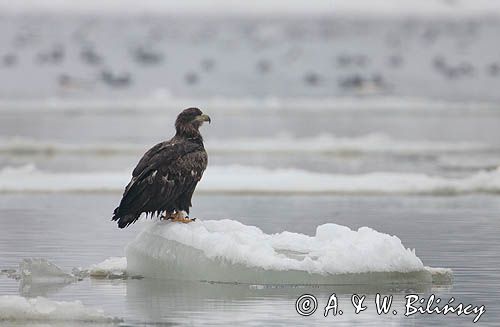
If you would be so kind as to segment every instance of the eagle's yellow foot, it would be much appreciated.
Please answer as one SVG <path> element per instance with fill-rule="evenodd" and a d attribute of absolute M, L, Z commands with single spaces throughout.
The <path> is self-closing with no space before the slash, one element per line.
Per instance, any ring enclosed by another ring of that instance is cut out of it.
<path fill-rule="evenodd" d="M 193 222 L 197 219 L 195 218 L 191 219 L 191 218 L 186 217 L 184 218 L 171 218 L 172 221 L 175 222 L 188 223 Z"/>
<path fill-rule="evenodd" d="M 174 222 L 188 223 L 192 222 L 196 220 L 196 218 L 194 218 L 192 219 L 186 216 L 181 212 L 174 212 L 176 213 L 172 213 L 169 218 L 170 219 Z"/>

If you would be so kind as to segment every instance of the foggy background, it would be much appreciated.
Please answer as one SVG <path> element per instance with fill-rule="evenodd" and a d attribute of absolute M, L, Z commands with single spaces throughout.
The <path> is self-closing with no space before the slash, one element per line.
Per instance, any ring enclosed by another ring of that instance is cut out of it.
<path fill-rule="evenodd" d="M 375 96 L 433 98 L 464 101 L 493 101 L 498 99 L 497 89 L 500 85 L 500 47 L 496 39 L 499 23 L 500 4 L 495 1 L 439 1 L 435 0 L 417 1 L 347 1 L 242 1 L 105 1 L 0 1 L 0 100 L 55 99 L 162 99 L 174 97 L 206 98 L 221 97 L 237 98 L 358 97 Z"/>

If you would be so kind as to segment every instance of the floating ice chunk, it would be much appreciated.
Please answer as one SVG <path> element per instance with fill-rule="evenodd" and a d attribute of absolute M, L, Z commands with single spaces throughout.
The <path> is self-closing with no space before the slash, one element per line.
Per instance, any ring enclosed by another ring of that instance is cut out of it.
<path fill-rule="evenodd" d="M 77 279 L 73 275 L 65 272 L 60 268 L 56 265 L 50 262 L 45 259 L 24 259 L 20 264 L 20 269 L 21 279 L 23 283 L 42 283 L 46 284 L 51 283 L 70 283 L 75 281 Z"/>
<path fill-rule="evenodd" d="M 45 259 L 41 259 L 25 259 L 19 264 L 20 286 L 20 294 L 27 296 L 36 296 L 40 295 L 44 296 L 48 293 L 56 291 L 70 283 L 75 282 L 80 279 L 76 276 L 65 272 L 59 267 Z"/>
<path fill-rule="evenodd" d="M 256 227 L 245 225 L 233 220 L 208 220 L 185 224 L 162 222 L 151 223 L 127 246 L 126 251 L 129 273 L 158 278 L 193 280 L 203 280 L 219 282 L 235 282 L 255 284 L 369 284 L 432 283 L 432 274 L 424 266 L 413 250 L 405 248 L 399 238 L 378 232 L 365 226 L 355 232 L 347 227 L 334 224 L 325 224 L 318 227 L 314 236 L 288 232 L 273 234 L 266 234 Z"/>
<path fill-rule="evenodd" d="M 125 257 L 111 257 L 100 263 L 92 265 L 89 270 L 90 277 L 101 278 L 108 278 L 112 279 L 117 278 L 117 279 L 122 278 L 127 278 L 127 261 Z"/>
<path fill-rule="evenodd" d="M 5 295 L 0 297 L 0 321 L 80 321 L 106 323 L 114 323 L 122 321 L 120 319 L 107 316 L 101 309 L 94 309 L 86 307 L 79 301 L 65 302 L 67 301 L 55 301 L 42 297 L 30 299 L 15 295 Z"/>
<path fill-rule="evenodd" d="M 385 153 L 405 155 L 411 154 L 446 153 L 465 153 L 485 151 L 495 152 L 499 150 L 497 146 L 470 142 L 448 142 L 424 140 L 417 141 L 401 140 L 390 137 L 384 134 L 376 133 L 353 137 L 341 137 L 329 134 L 322 134 L 311 137 L 296 137 L 286 134 L 279 134 L 270 138 L 211 139 L 206 141 L 206 145 L 211 154 L 232 154 L 242 152 L 266 153 L 270 154 L 299 153 L 307 154 L 312 153 L 321 153 L 334 155 L 347 153 L 351 154 L 356 153 L 370 154 Z M 93 154 L 97 155 L 128 154 L 140 155 L 148 144 L 109 143 L 77 144 L 63 143 L 56 141 L 34 139 L 19 137 L 13 138 L 0 138 L 0 153 L 13 154 L 40 154 L 44 155 L 65 154 Z M 462 160 L 470 160 L 469 155 Z"/>

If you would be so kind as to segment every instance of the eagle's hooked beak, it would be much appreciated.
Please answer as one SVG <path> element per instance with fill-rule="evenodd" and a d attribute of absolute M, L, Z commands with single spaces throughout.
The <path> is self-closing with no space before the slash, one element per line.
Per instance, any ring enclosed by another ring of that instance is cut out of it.
<path fill-rule="evenodd" d="M 205 114 L 204 114 L 197 116 L 195 119 L 200 122 L 208 122 L 210 125 L 211 121 L 211 120 L 209 116 Z"/>

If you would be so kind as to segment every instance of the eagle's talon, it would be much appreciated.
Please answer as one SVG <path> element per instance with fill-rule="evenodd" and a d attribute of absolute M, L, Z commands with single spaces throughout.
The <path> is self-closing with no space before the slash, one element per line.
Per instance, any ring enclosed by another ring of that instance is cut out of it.
<path fill-rule="evenodd" d="M 170 218 L 172 222 L 176 222 L 187 223 L 192 222 L 196 219 L 191 219 L 187 216 L 184 216 L 184 214 L 186 214 L 181 211 L 176 211 L 176 212 L 171 214 L 170 217 Z"/>
<path fill-rule="evenodd" d="M 189 222 L 193 222 L 196 221 L 196 218 L 191 218 L 188 216 L 187 216 L 184 218 L 189 220 Z"/>
<path fill-rule="evenodd" d="M 174 218 L 174 214 L 171 214 L 171 215 L 167 217 L 167 213 L 164 214 L 159 217 L 160 220 L 169 220 Z"/>
<path fill-rule="evenodd" d="M 194 219 L 186 218 L 172 218 L 172 222 L 178 222 L 185 223 L 189 223 L 194 221 Z"/>

